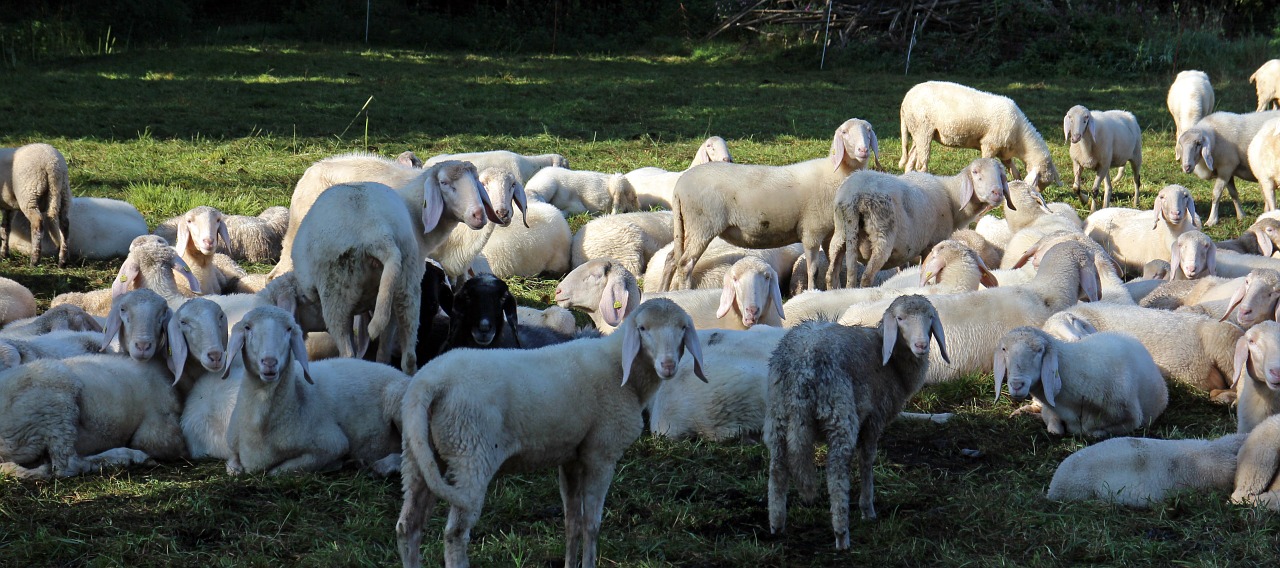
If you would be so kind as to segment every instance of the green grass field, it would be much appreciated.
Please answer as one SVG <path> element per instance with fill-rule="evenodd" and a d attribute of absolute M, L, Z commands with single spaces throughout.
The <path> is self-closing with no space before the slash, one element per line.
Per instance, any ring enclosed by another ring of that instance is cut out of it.
<path fill-rule="evenodd" d="M 211 204 L 233 214 L 255 214 L 268 205 L 286 205 L 294 183 L 308 164 L 331 154 L 365 150 L 391 156 L 410 148 L 423 157 L 443 152 L 505 148 L 523 153 L 564 153 L 575 168 L 622 172 L 648 164 L 681 170 L 704 136 L 723 135 L 739 162 L 783 164 L 826 155 L 834 128 L 850 116 L 871 120 L 880 138 L 881 162 L 893 170 L 901 153 L 896 112 L 904 91 L 924 79 L 951 79 L 1013 97 L 1041 130 L 1067 183 L 1045 192 L 1052 201 L 1068 198 L 1071 169 L 1059 124 L 1070 105 L 1129 109 L 1144 127 L 1143 208 L 1166 183 L 1188 185 L 1206 215 L 1210 184 L 1181 173 L 1172 159 L 1172 123 L 1163 102 L 1173 71 L 1161 76 L 1035 78 L 877 75 L 764 61 L 726 47 L 696 48 L 691 56 L 492 56 L 263 43 L 254 45 L 177 47 L 57 61 L 8 72 L 2 77 L 0 146 L 47 141 L 70 159 L 73 193 L 127 199 L 153 224 L 196 205 Z M 887 430 L 876 470 L 880 521 L 855 523 L 852 552 L 835 554 L 825 505 L 794 506 L 784 536 L 770 536 L 765 507 L 767 453 L 761 446 L 643 438 L 622 459 L 606 505 L 600 556 L 604 566 L 1065 565 L 1273 565 L 1280 545 L 1280 519 L 1228 503 L 1226 492 L 1187 493 L 1148 511 L 1044 501 L 1043 493 L 1059 461 L 1087 442 L 1048 435 L 1037 417 L 1007 417 L 1015 407 L 1007 398 L 995 404 L 989 374 L 924 389 L 911 406 L 918 411 L 956 411 L 959 417 L 946 425 L 896 423 Z M 0 564 L 48 566 L 387 565 L 396 563 L 394 524 L 401 503 L 398 478 L 384 480 L 351 470 L 322 475 L 230 478 L 219 463 L 166 463 L 102 476 L 46 482 L 0 481 Z M 500 478 L 494 484 L 470 548 L 480 566 L 542 566 L 562 563 L 562 516 L 554 472 Z M 1144 436 L 1173 438 L 1217 436 L 1235 430 L 1232 410 L 1175 385 L 1168 410 Z M 58 292 L 104 287 L 116 270 L 111 263 L 78 263 L 64 271 L 12 255 L 0 264 L 0 273 L 29 285 L 44 305 Z M 1214 78 L 1219 110 L 1250 111 L 1255 107 L 1248 76 L 1256 66 Z M 954 173 L 977 152 L 934 148 L 933 171 Z M 520 279 L 521 302 L 542 305 L 551 300 L 552 281 Z M 443 509 L 437 509 L 425 537 L 427 563 L 439 564 Z M 1249 218 L 1262 211 L 1256 184 L 1239 183 Z M 1249 224 L 1227 216 L 1209 234 L 1225 239 Z M 1127 176 L 1118 194 L 1132 191 Z"/>

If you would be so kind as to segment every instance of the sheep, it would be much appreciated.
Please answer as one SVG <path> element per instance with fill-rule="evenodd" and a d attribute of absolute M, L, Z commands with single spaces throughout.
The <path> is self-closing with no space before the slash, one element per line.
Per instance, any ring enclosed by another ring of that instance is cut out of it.
<path fill-rule="evenodd" d="M 558 275 L 570 271 L 570 249 L 572 234 L 568 223 L 558 209 L 551 205 L 537 202 L 530 202 L 526 211 L 529 228 L 512 226 L 496 228 L 482 250 L 481 256 L 488 265 L 490 272 L 501 278 L 516 276 L 534 277 L 544 273 Z"/>
<path fill-rule="evenodd" d="M 1118 266 L 1100 245 L 1077 230 L 1054 231 L 1044 236 L 1027 250 L 1014 268 L 1020 267 L 1028 259 L 1034 267 L 1038 267 L 1044 255 L 1056 244 L 1069 241 L 1082 244 L 1092 257 L 1094 266 L 1099 278 L 1101 297 L 1099 302 L 1132 305 L 1136 302 L 1129 293 L 1126 282 L 1121 279 Z M 1005 280 L 1013 281 L 1019 276 L 1026 275 L 1026 279 L 1018 283 L 1029 281 L 1034 275 L 1025 269 L 1021 273 L 1014 271 L 1012 276 L 1008 273 L 997 278 L 1002 278 L 1001 283 L 1006 284 Z"/>
<path fill-rule="evenodd" d="M 1231 434 L 1212 440 L 1189 439 L 1179 440 L 1164 440 L 1130 437 L 1112 438 L 1074 452 L 1059 465 L 1050 483 L 1046 498 L 1056 501 L 1077 501 L 1100 500 L 1135 508 L 1149 508 L 1177 492 L 1188 490 L 1221 490 L 1231 488 L 1237 465 L 1237 453 L 1245 442 L 1245 435 Z"/>
<path fill-rule="evenodd" d="M 785 287 L 793 272 L 795 262 L 803 257 L 803 248 L 798 244 L 766 249 L 753 249 L 738 247 L 718 237 L 710 242 L 694 268 L 691 289 L 712 289 L 721 287 L 724 276 L 735 263 L 745 258 L 755 258 L 767 264 L 778 274 L 788 276 L 779 283 Z M 657 292 L 662 280 L 662 275 L 675 247 L 669 243 L 656 251 L 650 258 L 643 274 L 643 289 L 646 293 Z M 820 250 L 820 257 L 825 257 Z"/>
<path fill-rule="evenodd" d="M 1011 99 L 950 82 L 930 81 L 913 86 L 905 95 L 900 110 L 901 136 L 903 151 L 898 167 L 906 171 L 927 171 L 933 139 L 946 146 L 980 149 L 983 158 L 998 158 L 1018 178 L 1022 178 L 1013 162 L 1014 158 L 1022 160 L 1027 170 L 1026 181 L 1040 188 L 1059 182 L 1059 174 L 1053 162 L 1047 145 L 1025 115 Z M 910 151 L 907 144 L 913 141 Z"/>
<path fill-rule="evenodd" d="M 62 154 L 52 146 L 41 142 L 14 148 L 0 148 L 0 212 L 2 216 L 3 233 L 0 245 L 0 257 L 7 256 L 14 212 L 18 211 L 30 221 L 31 239 L 27 242 L 42 243 L 46 222 L 58 246 L 58 268 L 64 267 L 68 258 L 68 244 L 71 209 L 71 195 L 67 164 Z M 42 248 L 32 246 L 30 266 L 38 265 Z"/>
<path fill-rule="evenodd" d="M 513 216 L 513 204 L 521 209 L 526 229 L 528 206 L 524 188 L 511 172 L 490 168 L 478 172 L 478 179 L 489 197 L 494 217 L 493 221 L 478 231 L 462 226 L 455 226 L 436 255 L 446 274 L 451 278 L 457 278 L 464 274 L 472 262 L 481 252 L 497 228 L 510 226 Z"/>
<path fill-rule="evenodd" d="M 1073 167 L 1073 179 L 1072 188 L 1082 205 L 1085 200 L 1080 191 L 1080 180 L 1083 169 L 1093 170 L 1096 175 L 1088 200 L 1090 211 L 1095 210 L 1098 189 L 1100 184 L 1105 187 L 1102 202 L 1102 208 L 1109 207 L 1113 182 L 1109 175 L 1112 168 L 1123 168 L 1127 162 L 1132 169 L 1135 188 L 1133 206 L 1138 207 L 1142 153 L 1142 141 L 1141 130 L 1133 114 L 1123 110 L 1092 111 L 1080 104 L 1070 108 L 1064 118 L 1064 131 Z"/>
<path fill-rule="evenodd" d="M 269 274 L 272 279 L 292 269 L 292 249 L 298 228 L 320 194 L 332 186 L 352 182 L 379 182 L 394 188 L 403 201 L 403 206 L 410 215 L 418 245 L 419 263 L 429 256 L 436 256 L 451 232 L 460 222 L 475 230 L 482 229 L 487 219 L 499 222 L 485 190 L 480 184 L 476 168 L 468 162 L 443 161 L 422 169 L 410 167 L 379 156 L 366 154 L 348 154 L 326 158 L 309 167 L 295 187 L 290 203 L 289 224 L 282 242 L 281 260 Z"/>
<path fill-rule="evenodd" d="M 101 333 L 86 331 L 61 331 L 25 338 L 0 337 L 0 370 L 11 368 L 38 359 L 61 359 L 101 351 L 103 339 Z"/>
<path fill-rule="evenodd" d="M 1243 333 L 1233 323 L 1217 321 L 1201 315 L 1131 306 L 1108 304 L 1081 304 L 1053 315 L 1044 322 L 1042 329 L 1056 337 L 1067 340 L 1081 340 L 1086 334 L 1082 330 L 1123 332 L 1137 339 L 1147 351 L 1164 377 L 1194 387 L 1221 401 L 1229 387 L 1234 370 L 1233 355 L 1236 341 Z"/>
<path fill-rule="evenodd" d="M 248 313 L 235 327 L 228 342 L 229 361 L 224 376 L 234 368 L 240 376 L 240 389 L 227 426 L 226 439 L 231 455 L 226 464 L 229 475 L 263 472 L 273 475 L 303 471 L 323 471 L 335 469 L 348 457 L 383 474 L 394 470 L 400 445 L 398 438 L 400 403 L 409 379 L 392 367 L 355 359 L 336 359 L 307 364 L 302 331 L 287 312 L 273 306 L 262 306 Z M 232 365 L 239 356 L 242 365 Z"/>
<path fill-rule="evenodd" d="M 875 273 L 885 267 L 896 267 L 922 255 L 955 230 L 966 227 L 989 208 L 998 205 L 1003 200 L 1012 208 L 1008 198 L 1009 189 L 1003 168 L 996 159 L 979 158 L 953 177 L 938 177 L 925 173 L 908 173 L 900 177 L 873 171 L 854 172 L 842 183 L 834 199 L 834 232 L 831 242 L 827 283 L 830 288 L 835 281 L 835 267 L 843 252 L 846 269 L 846 282 L 855 282 L 855 262 L 861 258 L 867 261 L 860 282 L 861 287 L 870 286 Z"/>
<path fill-rule="evenodd" d="M 403 400 L 403 476 L 404 504 L 396 526 L 397 546 L 404 566 L 420 566 L 422 524 L 439 496 L 451 505 L 444 537 L 444 556 L 448 566 L 468 566 L 467 543 L 483 506 L 485 490 L 497 472 L 559 467 L 566 531 L 566 565 L 595 566 L 599 531 L 605 496 L 618 460 L 643 431 L 642 410 L 660 383 L 675 376 L 683 351 L 695 360 L 695 375 L 705 379 L 702 353 L 695 327 L 688 315 L 668 299 L 643 303 L 620 323 L 621 331 L 611 336 L 520 352 L 455 350 L 432 361 L 413 378 Z M 523 372 L 511 373 L 512 364 Z"/>
<path fill-rule="evenodd" d="M 1229 251 L 1266 257 L 1271 257 L 1273 252 L 1280 247 L 1280 220 L 1269 218 L 1260 218 L 1236 238 L 1217 242 L 1215 246 L 1217 251 Z"/>
<path fill-rule="evenodd" d="M 785 317 L 778 274 L 772 267 L 760 259 L 748 256 L 735 262 L 723 277 L 721 291 L 703 289 L 687 290 L 647 294 L 644 301 L 659 297 L 669 298 L 690 314 L 696 325 L 702 328 L 748 329 L 757 324 L 779 327 Z M 727 317 L 730 311 L 734 312 L 734 317 Z"/>
<path fill-rule="evenodd" d="M 1252 174 L 1259 184 L 1268 211 L 1275 208 L 1275 195 L 1277 186 L 1280 185 L 1280 118 L 1274 118 L 1265 122 L 1252 139 L 1247 145 L 1245 155 Z M 1277 66 L 1277 84 L 1280 89 L 1280 62 Z"/>
<path fill-rule="evenodd" d="M 67 247 L 72 258 L 95 260 L 106 260 L 127 256 L 132 239 L 147 233 L 147 223 L 136 207 L 126 201 L 95 197 L 72 197 L 70 215 L 75 221 L 76 230 L 67 236 Z M 10 244 L 16 252 L 29 254 L 32 250 L 30 239 L 30 224 L 24 216 L 16 216 L 13 221 Z M 42 240 L 42 254 L 57 254 L 58 248 L 47 231 Z"/>
<path fill-rule="evenodd" d="M 770 533 L 781 533 L 785 528 L 788 485 L 794 480 L 802 499 L 810 502 L 816 495 L 813 455 L 819 435 L 827 441 L 827 476 L 831 515 L 836 550 L 850 548 L 848 519 L 849 473 L 855 447 L 858 451 L 861 486 L 859 505 L 863 519 L 875 519 L 873 465 L 882 431 L 924 383 L 929 362 L 931 335 L 944 361 L 949 359 L 940 315 L 925 297 L 913 295 L 896 298 L 883 313 L 879 328 L 841 326 L 828 321 L 810 321 L 790 330 L 779 342 L 770 359 L 764 437 L 770 453 L 768 495 Z"/>
<path fill-rule="evenodd" d="M 1140 280 L 1155 281 L 1163 281 L 1168 279 L 1171 269 L 1169 261 L 1158 259 L 1153 259 L 1144 265 L 1143 272 Z"/>
<path fill-rule="evenodd" d="M 697 261 L 713 238 L 718 236 L 737 246 L 752 248 L 772 248 L 801 241 L 809 261 L 808 288 L 814 288 L 816 279 L 814 259 L 820 246 L 829 242 L 835 227 L 830 207 L 840 183 L 852 172 L 865 168 L 869 157 L 878 154 L 878 141 L 866 120 L 849 119 L 836 130 L 828 157 L 780 167 L 712 162 L 690 169 L 678 181 L 673 196 L 673 258 L 679 262 L 668 262 L 663 273 L 661 291 L 690 288 Z M 677 267 L 683 272 L 680 280 L 675 279 Z"/>
<path fill-rule="evenodd" d="M 1151 212 L 1122 208 L 1104 208 L 1093 213 L 1087 218 L 1084 232 L 1092 239 L 1098 242 L 1127 273 L 1140 273 L 1147 262 L 1154 259 L 1168 259 L 1173 241 L 1183 232 L 1200 228 L 1199 219 L 1189 190 L 1180 185 L 1169 185 L 1161 189 L 1155 200 Z"/>
<path fill-rule="evenodd" d="M 1217 276 L 1216 251 L 1215 243 L 1205 234 L 1198 230 L 1191 230 L 1178 235 L 1171 246 L 1169 263 L 1171 268 L 1167 276 L 1167 280 L 1192 280 L 1206 276 Z"/>
<path fill-rule="evenodd" d="M 1256 112 L 1267 111 L 1273 107 L 1280 108 L 1280 59 L 1273 59 L 1266 62 L 1250 76 L 1249 81 L 1255 84 L 1258 101 Z"/>
<path fill-rule="evenodd" d="M 1029 394 L 1039 403 L 1041 417 L 1050 433 L 1056 435 L 1073 434 L 1104 438 L 1128 433 L 1137 428 L 1149 427 L 1168 405 L 1168 391 L 1159 369 L 1143 345 L 1133 336 L 1119 332 L 1099 332 L 1073 342 L 1064 342 L 1035 327 L 1023 326 L 1012 330 L 1002 338 L 994 352 L 995 393 L 998 401 L 1007 375 L 1010 398 L 1023 401 Z"/>
<path fill-rule="evenodd" d="M 515 173 L 522 185 L 527 185 L 532 177 L 542 168 L 551 167 L 569 168 L 569 162 L 560 154 L 522 155 L 507 151 L 493 151 L 453 154 L 442 154 L 428 158 L 422 167 L 429 168 L 445 161 L 462 161 L 472 163 L 478 171 L 491 167 Z"/>
<path fill-rule="evenodd" d="M 1179 139 L 1183 133 L 1205 116 L 1211 113 L 1215 104 L 1215 95 L 1207 73 L 1196 70 L 1188 70 L 1179 73 L 1170 87 L 1166 101 L 1167 107 L 1175 122 L 1174 140 Z M 1175 160 L 1180 154 L 1180 147 L 1175 146 Z"/>
<path fill-rule="evenodd" d="M 1273 321 L 1264 321 L 1253 326 L 1237 340 L 1234 355 L 1234 377 L 1233 382 L 1238 394 L 1237 433 L 1248 433 L 1269 417 L 1280 413 L 1280 323 Z"/>
<path fill-rule="evenodd" d="M 449 334 L 441 352 L 460 347 L 479 348 L 521 348 L 530 349 L 569 340 L 575 332 L 576 328 L 566 334 L 561 334 L 544 327 L 520 326 L 515 296 L 511 293 L 506 283 L 491 274 L 485 273 L 468 280 L 454 296 L 449 314 Z"/>
<path fill-rule="evenodd" d="M 216 252 L 224 254 L 235 260 L 257 263 L 274 263 L 279 261 L 283 238 L 289 224 L 289 208 L 275 205 L 264 210 L 258 216 L 230 215 L 223 215 L 222 220 L 230 241 L 218 243 Z M 170 242 L 178 242 L 179 222 L 187 216 L 183 215 L 166 220 L 156 227 L 154 234 L 160 235 Z"/>
<path fill-rule="evenodd" d="M 522 326 L 528 327 L 532 326 L 545 327 L 551 330 L 564 335 L 574 335 L 577 331 L 576 320 L 570 311 L 558 305 L 552 305 L 541 310 L 525 306 L 517 306 L 517 319 Z"/>
<path fill-rule="evenodd" d="M 555 206 L 567 215 L 574 215 L 586 212 L 615 214 L 639 211 L 640 205 L 634 188 L 624 175 L 619 173 L 610 174 L 553 167 L 548 167 L 541 170 L 530 179 L 526 188 L 527 194 L 532 198 Z"/>
<path fill-rule="evenodd" d="M 9 338 L 27 338 L 50 333 L 56 331 L 86 331 L 101 332 L 102 328 L 99 322 L 80 307 L 67 304 L 52 307 L 36 317 L 11 322 L 0 329 L 0 337 Z"/>
<path fill-rule="evenodd" d="M 415 228 L 399 194 L 389 186 L 374 182 L 335 185 L 321 194 L 298 228 L 292 253 L 298 287 L 306 297 L 319 301 L 328 333 L 332 336 L 342 357 L 355 357 L 351 323 L 356 315 L 372 309 L 367 333 L 371 339 L 379 339 L 393 324 L 399 335 L 400 367 L 407 374 L 417 370 L 416 351 L 424 261 L 419 255 Z"/>
<path fill-rule="evenodd" d="M 650 257 L 654 256 L 657 251 L 672 241 L 672 214 L 668 211 L 644 211 L 617 215 L 605 215 L 592 220 L 583 225 L 574 236 L 571 245 L 571 267 L 576 267 L 594 258 L 614 258 L 634 274 L 644 274 Z"/>
<path fill-rule="evenodd" d="M 1224 187 L 1228 191 L 1234 205 L 1237 219 L 1244 218 L 1234 178 L 1238 177 L 1247 181 L 1257 181 L 1250 167 L 1247 152 L 1250 143 L 1267 121 L 1280 116 L 1280 111 L 1273 111 L 1239 114 L 1219 111 L 1206 116 L 1178 136 L 1177 146 L 1180 151 L 1180 163 L 1184 173 L 1193 173 L 1202 180 L 1214 179 L 1213 198 L 1209 216 L 1205 221 L 1205 227 L 1214 226 L 1218 220 L 1218 207 Z M 1274 192 L 1262 192 L 1266 211 L 1276 209 Z"/>
<path fill-rule="evenodd" d="M 1024 182 L 1015 180 L 1009 183 L 1010 200 L 1018 209 L 1005 211 L 1005 220 L 1012 234 L 1003 247 L 1004 253 L 1001 260 L 994 265 L 1002 269 L 1015 268 L 1029 249 L 1046 236 L 1059 231 L 1080 232 L 1079 226 L 1063 216 L 1054 213 L 1047 206 L 1039 192 L 1035 187 Z"/>
<path fill-rule="evenodd" d="M 1004 252 L 1003 247 L 996 244 L 975 230 L 971 229 L 962 229 L 953 232 L 948 239 L 958 241 L 974 251 L 986 266 L 999 266 Z M 1013 192 L 1011 184 L 1009 191 Z"/>
<path fill-rule="evenodd" d="M 197 206 L 178 218 L 174 246 L 200 283 L 201 294 L 225 294 L 237 291 L 236 281 L 247 274 L 229 257 L 217 252 L 220 240 L 224 246 L 232 243 L 225 215 L 217 209 L 209 206 Z"/>
<path fill-rule="evenodd" d="M 21 284 L 8 278 L 0 277 L 0 326 L 7 325 L 16 320 L 36 316 L 36 305 L 35 298 L 31 291 Z"/>
<path fill-rule="evenodd" d="M 51 302 L 51 307 L 67 304 L 78 306 L 93 316 L 107 316 L 113 298 L 131 290 L 146 288 L 154 290 L 169 302 L 180 303 L 186 299 L 175 282 L 174 273 L 183 276 L 189 289 L 194 293 L 200 293 L 199 284 L 190 269 L 174 249 L 167 246 L 149 244 L 132 250 L 121 266 L 111 288 L 91 291 L 86 293 L 70 292 L 55 296 Z"/>
<path fill-rule="evenodd" d="M 1272 510 L 1280 510 L 1280 478 L 1276 477 L 1280 470 L 1280 418 L 1273 416 L 1258 424 L 1248 435 L 1236 456 L 1234 488 L 1231 498 L 1232 502 L 1244 504 L 1261 504 Z"/>
<path fill-rule="evenodd" d="M 702 143 L 689 166 L 686 170 L 674 172 L 655 167 L 644 167 L 627 173 L 626 177 L 635 189 L 641 210 L 647 211 L 656 207 L 670 209 L 674 188 L 680 176 L 689 169 L 701 164 L 711 162 L 729 162 L 733 161 L 725 140 L 718 136 L 711 136 Z"/>

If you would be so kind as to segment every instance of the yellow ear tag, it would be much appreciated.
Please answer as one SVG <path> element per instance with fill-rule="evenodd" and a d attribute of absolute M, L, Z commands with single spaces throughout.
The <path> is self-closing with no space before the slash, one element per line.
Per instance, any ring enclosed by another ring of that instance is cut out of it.
<path fill-rule="evenodd" d="M 616 309 L 620 309 L 622 308 L 622 304 L 620 301 L 616 300 L 615 301 L 612 308 Z"/>
<path fill-rule="evenodd" d="M 118 276 L 121 283 L 127 281 L 127 279 L 126 275 L 122 274 Z"/>

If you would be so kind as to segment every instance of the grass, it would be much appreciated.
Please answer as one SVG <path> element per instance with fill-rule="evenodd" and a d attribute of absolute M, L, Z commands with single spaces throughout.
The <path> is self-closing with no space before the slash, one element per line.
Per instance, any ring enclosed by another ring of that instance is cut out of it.
<path fill-rule="evenodd" d="M 833 128 L 849 116 L 869 119 L 880 134 L 881 161 L 892 170 L 900 153 L 896 113 L 903 92 L 922 79 L 950 79 L 1012 96 L 1043 133 L 1065 178 L 1070 179 L 1069 159 L 1058 129 L 1066 109 L 1075 104 L 1132 110 L 1144 127 L 1143 208 L 1168 182 L 1188 185 L 1205 215 L 1210 184 L 1181 173 L 1172 161 L 1172 123 L 1162 101 L 1173 74 L 1095 79 L 877 75 L 759 61 L 742 54 L 671 56 L 506 56 L 265 43 L 177 47 L 54 61 L 5 73 L 0 105 L 6 117 L 0 146 L 47 140 L 68 155 L 75 194 L 122 198 L 136 204 L 152 225 L 201 203 L 244 215 L 287 203 L 293 184 L 310 162 L 338 152 L 369 151 L 391 156 L 410 148 L 421 154 L 494 148 L 565 154 L 576 168 L 620 172 L 647 165 L 683 169 L 697 143 L 710 133 L 726 137 L 740 162 L 781 164 L 825 155 Z M 853 551 L 835 554 L 824 505 L 793 506 L 786 536 L 769 535 L 765 507 L 767 452 L 757 445 L 641 438 L 622 460 L 607 503 L 601 546 L 602 566 L 1048 565 L 1273 564 L 1280 526 L 1275 517 L 1226 503 L 1227 494 L 1216 490 L 1182 495 L 1146 512 L 1101 505 L 1048 503 L 1041 497 L 1059 461 L 1088 442 L 1050 436 L 1033 417 L 1009 418 L 1012 402 L 992 402 L 991 377 L 975 376 L 923 390 L 912 405 L 917 411 L 956 411 L 960 415 L 948 425 L 896 423 L 888 429 L 876 470 L 880 521 L 855 524 Z M 75 566 L 272 565 L 386 565 L 396 563 L 393 532 L 400 501 L 398 479 L 382 480 L 354 471 L 283 478 L 230 478 L 217 463 L 167 463 L 95 477 L 35 483 L 0 479 L 0 555 L 6 564 Z M 470 549 L 477 565 L 545 566 L 562 562 L 562 515 L 553 471 L 495 480 Z M 61 270 L 13 256 L 0 262 L 0 273 L 27 284 L 45 305 L 58 292 L 104 287 L 115 272 L 113 263 L 83 263 Z M 1233 411 L 1175 385 L 1170 408 L 1143 436 L 1212 437 L 1234 430 Z M 1214 79 L 1220 110 L 1252 110 L 1251 66 Z M 551 301 L 553 282 L 524 277 L 510 281 L 523 303 L 541 306 Z M 975 153 L 937 147 L 934 171 L 955 172 Z M 441 509 L 427 528 L 427 562 L 440 564 Z M 1241 182 L 1248 216 L 1262 211 L 1256 184 Z M 1230 217 L 1209 232 L 1218 239 L 1236 235 L 1245 225 Z M 1067 199 L 1066 186 L 1049 188 L 1049 199 Z"/>

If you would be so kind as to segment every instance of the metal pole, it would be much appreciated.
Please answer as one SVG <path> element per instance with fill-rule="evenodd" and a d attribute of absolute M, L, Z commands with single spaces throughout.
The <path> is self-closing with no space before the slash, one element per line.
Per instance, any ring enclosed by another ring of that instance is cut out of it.
<path fill-rule="evenodd" d="M 820 63 L 820 70 L 825 68 L 825 56 L 829 40 L 829 30 L 832 13 L 832 4 L 833 0 L 828 0 L 826 22 L 824 32 L 824 43 Z"/>
<path fill-rule="evenodd" d="M 367 45 L 369 38 L 370 17 L 371 11 L 371 0 L 367 0 L 366 11 L 366 25 L 364 41 Z"/>

